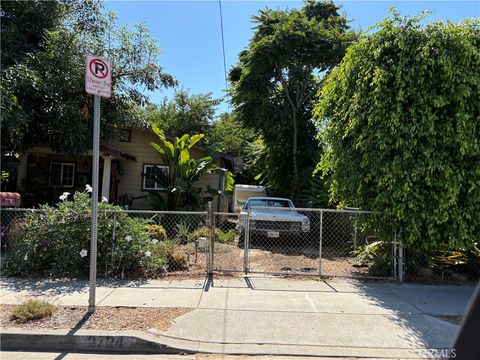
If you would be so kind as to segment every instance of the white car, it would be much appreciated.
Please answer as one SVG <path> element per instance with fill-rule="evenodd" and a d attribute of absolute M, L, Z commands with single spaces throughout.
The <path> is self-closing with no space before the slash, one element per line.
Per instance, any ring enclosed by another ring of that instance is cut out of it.
<path fill-rule="evenodd" d="M 248 226 L 250 234 L 260 234 L 272 238 L 277 238 L 283 235 L 299 235 L 309 232 L 310 228 L 310 220 L 308 217 L 298 213 L 295 208 L 291 200 L 285 198 L 267 197 L 250 197 L 244 206 L 239 216 L 238 226 L 241 231 L 240 242 L 243 243 L 246 226 L 247 215 L 250 214 L 250 220 Z"/>

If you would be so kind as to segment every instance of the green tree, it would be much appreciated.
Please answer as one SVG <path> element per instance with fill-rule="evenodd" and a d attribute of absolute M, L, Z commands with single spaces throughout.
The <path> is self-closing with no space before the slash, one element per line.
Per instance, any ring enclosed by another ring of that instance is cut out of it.
<path fill-rule="evenodd" d="M 63 14 L 64 8 L 59 2 L 53 1 L 43 1 L 34 0 L 30 1 L 3 1 L 0 3 L 1 15 L 1 21 L 0 26 L 2 38 L 1 67 L 3 69 L 21 61 L 26 54 L 33 53 L 38 51 L 42 43 L 45 32 L 52 30 L 60 24 Z"/>
<path fill-rule="evenodd" d="M 218 143 L 222 145 L 225 153 L 235 157 L 245 157 L 247 154 L 247 144 L 255 140 L 258 136 L 254 130 L 250 128 L 246 128 L 237 118 L 235 113 L 222 113 L 212 124 L 211 128 L 208 135 L 208 141 L 211 143 Z"/>
<path fill-rule="evenodd" d="M 291 10 L 262 10 L 259 15 L 253 18 L 256 25 L 254 34 L 247 49 L 240 54 L 238 65 L 230 71 L 232 102 L 240 120 L 247 126 L 257 129 L 262 133 L 268 152 L 268 184 L 279 187 L 282 192 L 291 191 L 291 195 L 294 200 L 305 185 L 314 165 L 316 147 L 314 140 L 315 129 L 312 123 L 312 96 L 317 92 L 319 79 L 317 75 L 328 71 L 341 60 L 345 48 L 355 37 L 348 27 L 346 18 L 338 13 L 339 7 L 330 2 L 306 1 L 304 8 Z"/>
<path fill-rule="evenodd" d="M 222 145 L 224 153 L 234 158 L 237 167 L 235 177 L 237 183 L 254 183 L 256 175 L 260 173 L 262 169 L 257 164 L 257 162 L 255 142 L 259 140 L 260 135 L 253 129 L 245 127 L 244 124 L 237 119 L 236 113 L 223 113 L 214 121 L 207 136 L 207 141 L 212 144 L 216 143 Z"/>
<path fill-rule="evenodd" d="M 180 90 L 175 92 L 173 99 L 164 98 L 160 105 L 151 105 L 146 108 L 148 122 L 156 125 L 164 131 L 168 136 L 181 136 L 184 134 L 205 134 L 209 132 L 214 118 L 216 107 L 220 102 L 218 99 L 212 99 L 211 93 L 190 95 L 186 90 Z"/>
<path fill-rule="evenodd" d="M 208 173 L 224 174 L 225 178 L 225 191 L 227 194 L 232 192 L 233 188 L 233 177 L 232 173 L 221 168 L 217 164 L 222 147 L 216 144 L 211 146 L 207 149 L 207 156 L 197 159 L 191 157 L 190 150 L 206 135 L 202 134 L 191 135 L 185 133 L 181 138 L 176 137 L 173 143 L 167 139 L 164 132 L 155 125 L 153 125 L 152 129 L 158 137 L 158 143 L 152 142 L 151 145 L 158 153 L 162 159 L 162 163 L 168 167 L 167 173 L 158 168 L 154 168 L 155 170 L 150 176 L 164 188 L 167 194 L 166 207 L 169 210 L 177 210 L 182 209 L 193 210 L 203 206 L 205 197 L 219 194 L 219 190 L 208 188 L 206 194 L 204 190 L 196 186 L 202 176 Z M 161 202 L 161 196 L 153 194 L 156 203 Z"/>
<path fill-rule="evenodd" d="M 113 65 L 112 89 L 113 97 L 102 102 L 102 137 L 107 140 L 115 137 L 122 126 L 143 126 L 143 119 L 137 107 L 148 102 L 148 98 L 140 89 L 154 90 L 164 86 L 172 86 L 176 81 L 158 65 L 159 50 L 157 42 L 143 25 L 138 25 L 133 32 L 125 26 L 120 26 L 114 14 L 105 12 L 102 3 L 95 1 L 78 2 L 19 2 L 2 4 L 2 38 L 4 33 L 8 35 L 6 47 L 2 43 L 2 52 L 7 54 L 2 60 L 1 78 L 2 82 L 1 120 L 2 124 L 2 149 L 10 151 L 23 150 L 37 143 L 49 143 L 54 150 L 69 153 L 85 153 L 89 146 L 92 123 L 92 96 L 84 93 L 84 78 L 85 54 L 92 53 L 105 56 L 111 60 Z M 20 46 L 11 34 L 24 28 L 37 30 L 30 45 Z M 61 9 L 51 15 L 59 18 L 39 26 L 33 12 L 57 8 Z"/>
<path fill-rule="evenodd" d="M 394 16 L 379 23 L 375 31 L 362 36 L 361 41 L 349 48 L 343 61 L 328 77 L 319 96 L 317 115 L 326 149 L 318 168 L 327 177 L 331 179 L 330 196 L 334 203 L 379 211 L 384 221 L 402 231 L 402 236 L 411 251 L 424 252 L 441 246 L 471 248 L 479 243 L 480 223 L 480 80 L 478 70 L 480 66 L 480 23 L 478 19 L 465 20 L 459 23 L 437 22 L 422 26 L 419 18 L 406 18 L 393 11 Z"/>

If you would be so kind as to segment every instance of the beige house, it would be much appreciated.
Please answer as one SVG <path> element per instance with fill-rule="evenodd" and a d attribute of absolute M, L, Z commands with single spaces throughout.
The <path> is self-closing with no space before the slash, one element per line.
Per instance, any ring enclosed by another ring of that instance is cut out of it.
<path fill-rule="evenodd" d="M 148 130 L 124 129 L 121 134 L 121 140 L 100 145 L 100 193 L 102 197 L 108 198 L 111 203 L 123 205 L 134 198 L 130 205 L 131 209 L 152 209 L 151 199 L 148 195 L 153 192 L 161 194 L 166 192 L 152 178 L 147 176 L 155 166 L 162 167 L 160 155 L 151 147 L 150 142 L 158 140 L 155 134 Z M 92 162 L 91 151 L 84 155 L 73 156 L 56 153 L 47 145 L 38 145 L 21 154 L 18 172 L 17 190 L 22 194 L 24 206 L 31 206 L 37 203 L 55 202 L 64 191 L 72 192 L 85 190 L 85 184 L 91 184 L 91 172 Z M 214 188 L 219 188 L 221 177 L 216 174 L 206 174 L 201 179 L 198 186 L 204 188 L 208 185 Z M 213 199 L 214 208 L 223 211 L 227 211 L 227 199 Z M 220 158 L 219 166 L 232 170 L 232 159 L 225 155 Z M 196 145 L 192 150 L 193 158 L 200 158 L 205 156 L 205 148 Z"/>

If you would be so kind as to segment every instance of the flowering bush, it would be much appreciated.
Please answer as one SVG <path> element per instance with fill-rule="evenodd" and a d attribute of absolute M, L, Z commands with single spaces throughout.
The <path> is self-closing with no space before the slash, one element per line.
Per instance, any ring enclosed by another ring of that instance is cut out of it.
<path fill-rule="evenodd" d="M 90 191 L 88 186 L 86 192 L 76 192 L 73 196 L 73 200 L 69 200 L 69 193 L 62 194 L 62 202 L 53 207 L 46 205 L 40 207 L 41 211 L 28 213 L 25 217 L 13 224 L 7 258 L 6 272 L 13 275 L 82 277 L 87 275 L 89 270 L 91 209 Z M 128 276 L 156 276 L 166 271 L 168 260 L 173 252 L 173 244 L 169 244 L 165 241 L 154 241 L 145 227 L 146 223 L 143 219 L 130 217 L 122 211 L 115 212 L 115 223 L 114 221 L 114 210 L 121 210 L 120 207 L 102 202 L 99 205 L 97 270 L 99 276 L 123 277 Z"/>

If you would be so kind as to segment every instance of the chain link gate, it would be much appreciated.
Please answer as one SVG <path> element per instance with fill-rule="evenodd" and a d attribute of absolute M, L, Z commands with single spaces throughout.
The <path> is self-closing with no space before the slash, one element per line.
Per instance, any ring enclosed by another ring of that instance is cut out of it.
<path fill-rule="evenodd" d="M 396 248 L 395 239 L 383 237 L 376 223 L 374 213 L 365 211 L 299 208 L 273 208 L 252 207 L 245 213 L 238 214 L 226 213 L 213 213 L 212 232 L 215 248 L 212 254 L 213 260 L 212 271 L 255 273 L 282 275 L 290 275 L 377 278 L 396 279 Z M 226 233 L 230 235 L 221 237 Z"/>
<path fill-rule="evenodd" d="M 214 243 L 214 251 L 211 253 L 213 258 L 212 271 L 230 272 L 244 272 L 244 261 L 245 253 L 243 237 L 244 233 L 238 225 L 241 215 L 237 213 L 214 212 L 212 215 L 212 224 L 213 228 L 212 235 Z"/>

